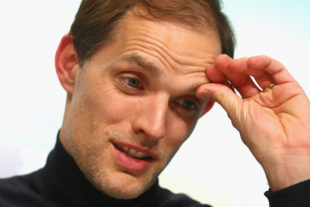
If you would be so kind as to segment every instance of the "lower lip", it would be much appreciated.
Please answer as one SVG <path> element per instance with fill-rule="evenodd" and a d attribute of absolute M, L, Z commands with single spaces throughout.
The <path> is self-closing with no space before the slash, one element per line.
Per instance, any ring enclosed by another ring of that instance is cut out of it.
<path fill-rule="evenodd" d="M 147 170 L 151 163 L 151 161 L 147 160 L 143 160 L 135 159 L 131 157 L 128 156 L 124 153 L 119 150 L 113 145 L 113 150 L 115 158 L 118 164 L 123 167 L 129 170 L 134 171 L 139 171 L 139 172 Z"/>

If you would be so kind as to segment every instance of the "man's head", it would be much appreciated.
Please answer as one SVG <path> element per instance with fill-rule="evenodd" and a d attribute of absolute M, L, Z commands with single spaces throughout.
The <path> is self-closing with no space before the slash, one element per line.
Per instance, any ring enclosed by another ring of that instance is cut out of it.
<path fill-rule="evenodd" d="M 163 1 L 85 0 L 82 4 L 70 33 L 63 38 L 56 55 L 56 68 L 61 84 L 68 93 L 64 120 L 60 135 L 61 141 L 67 151 L 71 154 L 86 177 L 97 189 L 113 197 L 126 199 L 137 197 L 152 185 L 157 177 L 192 131 L 200 115 L 206 104 L 204 100 L 198 99 L 195 93 L 197 88 L 208 81 L 205 75 L 205 69 L 212 64 L 216 56 L 224 51 L 233 55 L 233 39 L 230 32 L 231 40 L 220 33 L 220 27 L 215 19 L 221 14 L 216 5 L 216 1 L 192 1 L 179 0 Z M 223 46 L 224 39 L 230 44 Z"/>

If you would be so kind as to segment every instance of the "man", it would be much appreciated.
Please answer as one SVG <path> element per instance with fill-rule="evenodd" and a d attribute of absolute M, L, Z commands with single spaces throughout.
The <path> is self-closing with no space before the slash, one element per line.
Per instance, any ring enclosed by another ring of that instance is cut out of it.
<path fill-rule="evenodd" d="M 70 33 L 63 37 L 56 54 L 56 68 L 59 79 L 63 87 L 67 92 L 67 101 L 64 118 L 55 149 L 50 155 L 45 168 L 32 174 L 1 181 L 1 206 L 202 206 L 184 195 L 174 195 L 158 186 L 157 177 L 192 131 L 199 117 L 211 108 L 213 101 L 219 102 L 227 112 L 233 124 L 239 131 L 243 140 L 264 169 L 270 185 L 270 191 L 267 195 L 273 206 L 307 206 L 306 195 L 302 188 L 309 189 L 309 174 L 308 164 L 310 104 L 301 88 L 282 65 L 273 59 L 263 56 L 232 60 L 233 52 L 233 37 L 229 26 L 216 1 L 102 1 L 89 0 L 83 1 Z M 253 76 L 263 91 L 252 82 L 249 75 Z M 237 96 L 229 87 L 234 87 L 242 97 Z"/>

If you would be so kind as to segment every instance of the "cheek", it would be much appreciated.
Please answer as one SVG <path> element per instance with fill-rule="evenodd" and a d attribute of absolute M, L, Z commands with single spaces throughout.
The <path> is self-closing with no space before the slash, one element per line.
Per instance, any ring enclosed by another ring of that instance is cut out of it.
<path fill-rule="evenodd" d="M 104 78 L 96 78 L 99 74 L 95 75 L 91 74 L 83 77 L 83 84 L 80 84 L 76 91 L 75 90 L 76 96 L 74 102 L 74 108 L 79 111 L 83 113 L 83 122 L 89 122 L 84 125 L 91 124 L 92 129 L 98 129 L 109 125 L 113 125 L 130 120 L 135 119 L 141 110 L 141 106 L 144 100 L 141 96 L 135 96 L 126 94 L 119 89 L 115 84 L 109 74 L 105 74 Z"/>
<path fill-rule="evenodd" d="M 175 153 L 178 149 L 190 135 L 193 130 L 195 125 L 195 121 L 185 121 L 183 120 L 176 116 L 178 115 L 174 115 L 168 120 L 167 121 L 168 125 L 167 126 L 167 130 L 166 139 L 162 139 L 165 143 L 165 148 L 172 153 Z"/>
<path fill-rule="evenodd" d="M 86 107 L 90 109 L 90 112 L 95 119 L 101 122 L 103 121 L 107 124 L 112 124 L 126 119 L 129 115 L 132 109 L 132 105 L 130 101 L 126 97 L 120 93 L 120 91 L 112 87 L 112 85 L 104 84 L 99 84 L 90 89 L 88 95 L 87 99 Z"/>

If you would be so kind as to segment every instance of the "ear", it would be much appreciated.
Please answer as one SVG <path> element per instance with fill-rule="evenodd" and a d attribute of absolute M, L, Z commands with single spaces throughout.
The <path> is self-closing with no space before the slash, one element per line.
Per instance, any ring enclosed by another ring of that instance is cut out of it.
<path fill-rule="evenodd" d="M 213 107 L 214 103 L 214 101 L 209 101 L 206 105 L 200 117 L 201 117 L 205 114 Z"/>
<path fill-rule="evenodd" d="M 72 42 L 72 37 L 69 33 L 62 38 L 62 39 L 58 47 L 55 58 L 55 65 L 57 74 L 60 82 L 62 86 L 67 92 L 67 93 L 72 94 L 73 92 L 75 80 L 75 76 L 78 69 L 79 69 L 79 65 L 77 55 L 74 46 Z"/>

